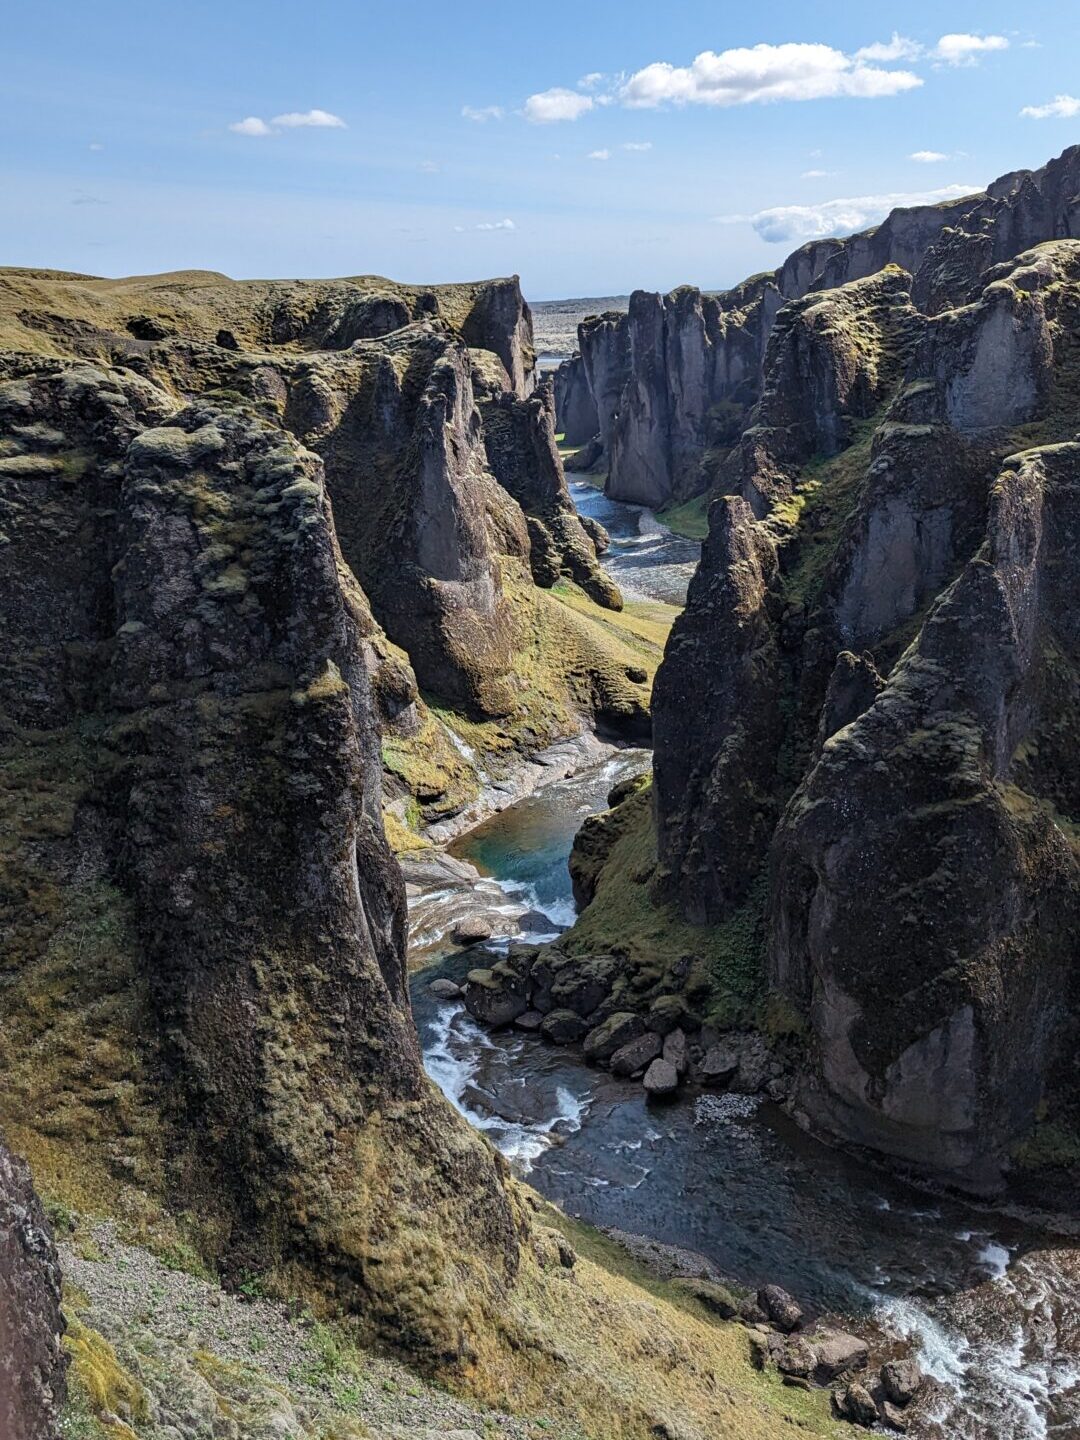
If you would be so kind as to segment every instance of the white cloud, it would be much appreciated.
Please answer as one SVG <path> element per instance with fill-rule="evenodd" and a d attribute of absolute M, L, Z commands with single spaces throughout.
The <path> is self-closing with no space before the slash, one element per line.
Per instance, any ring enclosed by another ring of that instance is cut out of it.
<path fill-rule="evenodd" d="M 272 121 L 274 125 L 289 128 L 347 128 L 345 120 L 336 115 L 321 109 L 312 109 L 306 112 L 290 112 L 275 116 Z"/>
<path fill-rule="evenodd" d="M 1021 42 L 1021 48 L 1030 49 L 1041 49 L 1042 46 L 1040 41 L 1033 39 L 1029 39 Z"/>
<path fill-rule="evenodd" d="M 926 149 L 911 152 L 908 157 L 911 160 L 919 163 L 930 164 L 946 161 L 949 157 L 946 153 Z"/>
<path fill-rule="evenodd" d="M 101 152 L 105 148 L 103 144 L 97 141 L 89 143 L 88 149 L 92 152 Z"/>
<path fill-rule="evenodd" d="M 719 223 L 749 223 L 763 240 L 774 243 L 797 242 L 854 232 L 878 223 L 894 208 L 937 203 L 975 193 L 978 186 L 950 185 L 935 190 L 864 196 L 831 200 L 815 205 L 793 205 L 768 208 L 751 215 L 716 216 Z"/>
<path fill-rule="evenodd" d="M 821 43 L 787 43 L 778 45 L 762 44 L 720 52 L 704 51 L 689 66 L 677 67 L 665 62 L 654 62 L 629 77 L 619 93 L 624 104 L 637 108 L 652 108 L 666 103 L 726 106 L 750 103 L 809 100 L 842 96 L 873 98 L 896 94 L 922 85 L 922 80 L 910 71 L 882 69 Z"/>
<path fill-rule="evenodd" d="M 810 169 L 801 173 L 800 178 L 809 180 L 832 177 L 836 172 L 821 169 Z"/>
<path fill-rule="evenodd" d="M 982 36 L 964 33 L 951 33 L 942 36 L 932 52 L 933 57 L 943 63 L 953 66 L 968 66 L 977 64 L 983 54 L 1009 49 L 1009 40 L 1003 36 L 997 35 Z"/>
<path fill-rule="evenodd" d="M 587 159 L 598 161 L 606 161 L 610 159 L 611 153 L 609 149 L 598 149 L 588 153 Z"/>
<path fill-rule="evenodd" d="M 853 58 L 857 61 L 886 62 L 917 59 L 922 53 L 923 48 L 921 44 L 894 31 L 889 42 L 875 42 L 856 51 Z"/>
<path fill-rule="evenodd" d="M 579 79 L 578 84 L 579 89 L 595 89 L 605 78 L 602 72 L 590 72 Z"/>
<path fill-rule="evenodd" d="M 583 114 L 593 109 L 596 102 L 593 97 L 560 87 L 555 88 L 529 96 L 524 105 L 525 118 L 532 123 L 551 123 L 576 120 Z"/>
<path fill-rule="evenodd" d="M 485 123 L 491 120 L 501 120 L 505 114 L 502 107 L 495 105 L 476 107 L 469 105 L 463 105 L 461 112 L 462 117 L 476 123 Z"/>
<path fill-rule="evenodd" d="M 652 150 L 653 146 L 652 142 L 625 142 L 621 148 L 626 151 L 631 152 L 647 152 Z"/>
<path fill-rule="evenodd" d="M 420 162 L 419 169 L 422 173 L 430 174 L 439 173 L 440 167 L 436 162 L 429 160 Z"/>
<path fill-rule="evenodd" d="M 1020 116 L 1037 119 L 1054 118 L 1073 118 L 1080 114 L 1080 98 L 1065 94 L 1059 94 L 1053 100 L 1042 105 L 1026 106 L 1021 109 Z"/>
<path fill-rule="evenodd" d="M 259 137 L 271 135 L 273 131 L 265 121 L 255 116 L 249 116 L 240 121 L 231 123 L 228 128 L 232 132 L 246 136 Z"/>
<path fill-rule="evenodd" d="M 506 218 L 493 222 L 481 222 L 476 224 L 473 228 L 478 231 L 486 232 L 499 231 L 512 231 L 516 230 L 516 225 L 511 219 Z M 458 229 L 463 227 L 454 227 Z"/>

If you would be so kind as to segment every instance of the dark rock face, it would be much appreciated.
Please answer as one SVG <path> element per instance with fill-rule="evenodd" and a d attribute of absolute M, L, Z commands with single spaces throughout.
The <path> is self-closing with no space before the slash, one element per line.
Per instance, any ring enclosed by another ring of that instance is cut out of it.
<path fill-rule="evenodd" d="M 598 537 L 584 526 L 571 500 L 555 440 L 554 427 L 554 396 L 551 381 L 545 381 L 524 401 L 506 392 L 481 405 L 487 458 L 494 476 L 523 509 L 529 533 L 531 570 L 536 583 L 549 589 L 562 574 L 577 582 L 590 597 L 607 608 L 620 609 L 623 603 L 618 589 L 598 563 Z"/>
<path fill-rule="evenodd" d="M 876 229 L 842 239 L 815 240 L 794 253 L 777 270 L 714 296 L 685 286 L 665 297 L 636 291 L 626 315 L 587 320 L 580 330 L 580 358 L 597 411 L 598 433 L 608 460 L 607 492 L 615 498 L 657 506 L 707 490 L 715 478 L 709 452 L 733 443 L 750 407 L 762 392 L 766 351 L 774 322 L 784 303 L 874 275 L 891 263 L 914 275 L 914 297 L 920 309 L 932 314 L 965 301 L 983 270 L 1047 240 L 1080 237 L 1080 147 L 1073 147 L 1041 170 L 1004 177 L 985 194 L 938 205 L 896 210 Z M 562 390 L 567 406 L 580 391 Z"/>
<path fill-rule="evenodd" d="M 712 502 L 709 540 L 654 686 L 655 802 L 660 887 L 692 922 L 721 923 L 764 895 L 769 984 L 805 1021 L 809 1040 L 794 1107 L 815 1126 L 982 1193 L 1001 1187 L 1016 1148 L 1047 1109 L 1068 1130 L 1080 1115 L 1080 1088 L 1070 1067 L 1080 1003 L 1068 959 L 1080 894 L 1076 849 L 1077 607 L 1073 585 L 1080 336 L 1080 242 L 1052 237 L 1076 221 L 1065 197 L 1080 148 L 1035 175 L 993 188 L 990 199 L 964 203 L 931 255 L 925 225 L 892 217 L 886 237 L 845 242 L 818 259 L 829 284 L 785 306 L 772 326 L 753 423 L 716 473 L 729 494 Z M 964 243 L 991 261 L 1033 227 L 1050 231 L 1036 247 L 966 277 L 960 302 L 951 301 Z M 912 304 L 925 289 L 890 264 L 901 247 L 942 271 L 933 315 Z M 576 861 L 582 898 L 588 894 L 613 812 L 584 833 Z M 844 282 L 842 268 L 891 261 L 882 273 Z"/>
<path fill-rule="evenodd" d="M 423 1073 L 404 980 L 404 886 L 382 832 L 377 725 L 366 651 L 367 605 L 339 549 L 320 458 L 253 414 L 189 405 L 122 371 L 27 359 L 25 373 L 0 386 L 0 427 L 19 452 L 4 459 L 6 694 L 34 732 L 19 760 L 28 767 L 39 753 L 56 786 L 62 757 L 78 742 L 80 790 L 64 822 L 40 833 L 18 863 L 111 896 L 133 956 L 109 1009 L 95 1011 L 93 1040 L 146 1057 L 144 1140 L 128 1126 L 118 1173 L 164 1195 L 178 1194 L 204 1225 L 207 1250 L 235 1271 L 298 1265 L 400 1343 L 432 1358 L 455 1353 L 463 1338 L 420 1294 L 382 1281 L 387 1257 L 414 1255 L 415 1234 L 431 1235 L 430 1273 L 453 1254 L 476 1264 L 475 1305 L 515 1270 L 518 1238 L 497 1162 L 434 1095 Z M 49 944 L 49 916 L 25 910 L 14 965 L 32 967 Z M 143 995 L 137 1031 L 130 1028 L 124 993 Z"/>
<path fill-rule="evenodd" d="M 61 1276 L 53 1238 L 40 1203 L 32 1187 L 28 1167 L 0 1143 L 0 1434 L 19 1440 L 57 1440 L 60 1408 L 64 1400 L 66 1361 L 62 1347 L 64 1324 L 60 1310 Z"/>
<path fill-rule="evenodd" d="M 778 576 L 775 546 L 755 523 L 749 506 L 739 498 L 726 498 L 715 502 L 701 563 L 691 583 L 686 611 L 676 621 L 654 687 L 654 788 L 659 859 L 689 919 L 704 920 L 741 901 L 765 853 L 775 820 L 774 773 L 781 728 L 776 698 L 781 682 L 778 649 L 767 606 Z"/>
<path fill-rule="evenodd" d="M 775 841 L 777 871 L 771 965 L 772 982 L 808 1012 L 819 1045 L 820 1073 L 803 1101 L 825 1124 L 883 1151 L 990 1188 L 1010 1145 L 1030 1122 L 1046 1080 L 1071 1037 L 1069 972 L 1080 887 L 1076 854 L 1051 815 L 1074 813 L 1080 771 L 1058 743 L 1041 744 L 1075 721 L 1078 628 L 1071 576 L 1080 521 L 1080 446 L 1057 446 L 1014 458 L 993 489 L 986 544 L 934 606 L 917 640 L 868 710 L 828 744 L 789 807 Z"/>
<path fill-rule="evenodd" d="M 554 400 L 558 426 L 563 433 L 565 444 L 582 447 L 599 434 L 599 417 L 581 355 L 577 354 L 561 363 L 556 373 L 554 383 Z"/>

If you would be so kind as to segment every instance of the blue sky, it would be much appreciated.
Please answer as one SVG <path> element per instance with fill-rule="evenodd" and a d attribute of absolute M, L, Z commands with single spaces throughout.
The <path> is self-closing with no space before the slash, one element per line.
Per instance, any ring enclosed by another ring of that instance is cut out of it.
<path fill-rule="evenodd" d="M 39 0 L 7 11 L 0 116 L 0 262 L 114 275 L 186 268 L 218 269 L 240 278 L 381 273 L 409 281 L 450 281 L 517 272 L 532 299 L 611 294 L 688 282 L 717 288 L 774 265 L 806 237 L 875 222 L 890 200 L 980 187 L 1004 170 L 1040 164 L 1080 138 L 1080 37 L 1073 3 L 946 0 L 895 7 L 796 4 L 553 0 L 537 4 L 242 0 L 166 4 L 161 0 Z"/>

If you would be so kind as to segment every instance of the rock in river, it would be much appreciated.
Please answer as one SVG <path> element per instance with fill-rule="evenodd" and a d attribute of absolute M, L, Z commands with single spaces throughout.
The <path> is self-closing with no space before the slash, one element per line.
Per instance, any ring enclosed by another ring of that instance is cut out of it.
<path fill-rule="evenodd" d="M 612 1074 L 623 1077 L 628 1077 L 644 1070 L 660 1055 L 663 1042 L 655 1032 L 646 1032 L 622 1046 L 612 1055 L 610 1067 Z"/>
<path fill-rule="evenodd" d="M 673 1094 L 678 1089 L 679 1077 L 674 1065 L 666 1059 L 658 1058 L 651 1063 L 643 1079 L 644 1088 L 649 1095 L 659 1097 Z"/>
<path fill-rule="evenodd" d="M 616 1051 L 644 1033 L 644 1022 L 639 1015 L 626 1011 L 617 1011 L 587 1034 L 584 1043 L 584 1051 L 586 1058 L 594 1063 L 600 1063 L 609 1060 Z"/>

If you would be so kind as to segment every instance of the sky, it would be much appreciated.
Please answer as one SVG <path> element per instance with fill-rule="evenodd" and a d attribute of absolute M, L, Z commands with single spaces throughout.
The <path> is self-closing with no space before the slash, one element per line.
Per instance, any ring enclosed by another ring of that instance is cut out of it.
<path fill-rule="evenodd" d="M 115 275 L 209 268 L 240 278 L 382 274 L 407 282 L 444 282 L 518 273 L 529 299 L 611 295 L 687 283 L 718 289 L 778 263 L 803 240 L 875 224 L 892 205 L 977 191 L 1004 171 L 1040 165 L 1080 138 L 1080 37 L 1073 0 L 910 0 L 905 6 L 633 0 L 545 0 L 544 5 L 460 1 L 256 0 L 39 0 L 7 8 L 0 116 L 0 263 Z"/>

